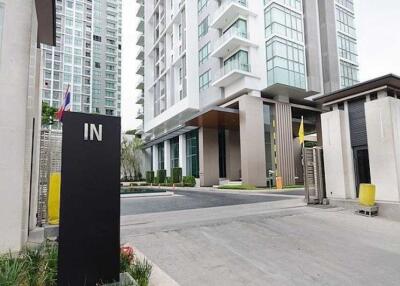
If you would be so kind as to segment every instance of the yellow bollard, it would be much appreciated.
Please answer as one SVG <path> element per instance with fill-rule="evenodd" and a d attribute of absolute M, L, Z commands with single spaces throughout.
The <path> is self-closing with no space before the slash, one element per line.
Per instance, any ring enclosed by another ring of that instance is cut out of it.
<path fill-rule="evenodd" d="M 61 173 L 57 172 L 50 174 L 49 190 L 48 197 L 48 223 L 51 225 L 59 225 L 60 200 L 61 177 Z"/>
<path fill-rule="evenodd" d="M 375 195 L 376 189 L 375 185 L 371 184 L 360 184 L 359 189 L 359 203 L 364 206 L 374 206 L 375 204 Z"/>
<path fill-rule="evenodd" d="M 276 189 L 280 190 L 283 189 L 283 178 L 281 177 L 276 177 Z"/>

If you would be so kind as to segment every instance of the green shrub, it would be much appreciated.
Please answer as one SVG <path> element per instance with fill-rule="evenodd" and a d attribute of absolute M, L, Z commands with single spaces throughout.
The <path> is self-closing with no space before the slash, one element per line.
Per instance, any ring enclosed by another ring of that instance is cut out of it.
<path fill-rule="evenodd" d="M 182 182 L 182 168 L 172 168 L 172 182 L 174 183 L 178 183 Z"/>
<path fill-rule="evenodd" d="M 172 184 L 173 182 L 171 177 L 167 177 L 166 180 L 167 185 L 168 184 Z"/>
<path fill-rule="evenodd" d="M 184 176 L 183 179 L 183 185 L 186 187 L 195 187 L 196 185 L 196 181 L 195 177 L 191 176 Z"/>
<path fill-rule="evenodd" d="M 133 265 L 129 268 L 128 272 L 135 280 L 138 284 L 140 286 L 147 286 L 149 285 L 149 281 L 152 269 L 152 265 L 146 260 L 141 261 L 137 259 L 135 259 L 135 261 Z"/>
<path fill-rule="evenodd" d="M 9 255 L 0 256 L 0 285 L 9 286 L 19 285 L 46 286 L 55 286 L 57 279 L 57 268 L 58 248 L 55 246 L 44 244 L 39 247 L 32 249 L 24 249 L 22 252 L 15 256 Z"/>
<path fill-rule="evenodd" d="M 159 183 L 165 183 L 166 181 L 166 170 L 164 169 L 159 170 L 157 172 L 157 176 L 159 180 Z"/>
<path fill-rule="evenodd" d="M 147 171 L 146 174 L 146 183 L 150 184 L 154 182 L 154 171 Z"/>
<path fill-rule="evenodd" d="M 154 177 L 153 183 L 155 184 L 153 185 L 159 185 L 159 177 Z"/>

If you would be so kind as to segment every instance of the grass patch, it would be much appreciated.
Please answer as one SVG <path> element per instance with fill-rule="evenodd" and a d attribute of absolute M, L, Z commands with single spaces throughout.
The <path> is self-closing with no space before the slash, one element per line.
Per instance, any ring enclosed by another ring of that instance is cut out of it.
<path fill-rule="evenodd" d="M 236 190 L 255 190 L 257 189 L 256 186 L 248 184 L 239 184 L 235 185 L 231 184 L 227 184 L 225 185 L 219 186 L 218 189 Z"/>
<path fill-rule="evenodd" d="M 304 185 L 286 185 L 288 186 L 284 186 L 283 189 L 291 189 L 300 188 L 304 188 Z M 276 189 L 276 187 L 273 188 Z"/>

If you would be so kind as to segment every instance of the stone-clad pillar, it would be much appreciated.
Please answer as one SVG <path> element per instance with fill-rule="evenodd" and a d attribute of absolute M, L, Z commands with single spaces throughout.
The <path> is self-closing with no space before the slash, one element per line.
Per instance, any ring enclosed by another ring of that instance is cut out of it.
<path fill-rule="evenodd" d="M 254 95 L 244 95 L 239 100 L 240 139 L 241 161 L 241 165 L 242 179 L 243 183 L 251 184 L 257 186 L 266 186 L 266 173 L 265 150 L 264 130 L 263 105 L 260 95 L 258 91 L 258 96 Z"/>
<path fill-rule="evenodd" d="M 240 180 L 241 176 L 241 169 L 240 146 L 240 135 L 239 131 L 235 130 L 230 130 L 226 132 L 226 164 L 227 178 L 232 181 L 236 180 Z"/>
<path fill-rule="evenodd" d="M 277 163 L 278 167 L 276 175 L 282 177 L 284 185 L 291 185 L 295 184 L 295 171 L 294 162 L 293 141 L 292 118 L 292 113 L 290 103 L 276 102 L 275 107 L 276 134 L 277 156 Z"/>
<path fill-rule="evenodd" d="M 211 186 L 219 184 L 219 162 L 218 133 L 218 129 L 210 129 L 201 127 L 199 130 L 199 164 L 200 186 Z"/>

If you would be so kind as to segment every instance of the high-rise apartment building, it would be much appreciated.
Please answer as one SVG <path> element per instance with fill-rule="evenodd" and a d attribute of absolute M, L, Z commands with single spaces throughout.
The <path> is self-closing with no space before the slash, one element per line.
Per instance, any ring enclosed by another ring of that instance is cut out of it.
<path fill-rule="evenodd" d="M 141 90 L 138 103 L 143 104 L 143 129 L 148 157 L 148 168 L 153 170 L 166 169 L 169 175 L 172 167 L 182 167 L 184 175 L 192 175 L 199 178 L 202 186 L 218 184 L 220 178 L 239 180 L 259 186 L 265 186 L 267 177 L 282 177 L 285 185 L 303 180 L 300 147 L 296 135 L 303 116 L 307 134 L 319 134 L 320 125 L 319 108 L 309 97 L 325 93 L 358 83 L 358 73 L 353 0 L 199 0 L 195 1 L 175 0 L 139 1 L 140 7 L 137 15 L 140 19 L 138 28 L 141 32 L 137 44 L 142 47 L 137 57 L 147 63 L 139 68 L 137 73 L 144 76 L 136 87 Z M 322 141 L 319 135 L 316 142 Z"/>
<path fill-rule="evenodd" d="M 56 0 L 56 47 L 44 46 L 42 51 L 43 55 L 42 72 L 43 70 L 41 93 L 43 101 L 55 107 L 60 107 L 63 95 L 69 86 L 72 97 L 72 111 L 103 114 L 119 116 L 121 101 L 121 40 L 122 18 L 122 0 Z"/>

